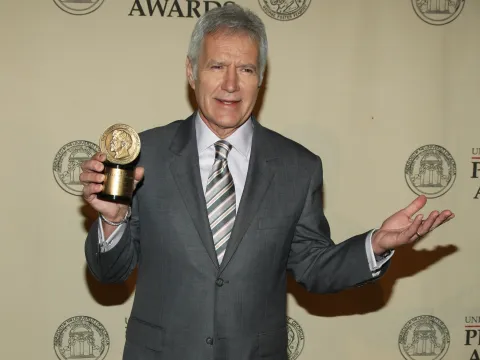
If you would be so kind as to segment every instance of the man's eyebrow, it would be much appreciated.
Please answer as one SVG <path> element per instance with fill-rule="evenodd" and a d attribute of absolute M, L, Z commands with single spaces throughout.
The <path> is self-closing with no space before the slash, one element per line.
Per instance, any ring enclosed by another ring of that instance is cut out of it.
<path fill-rule="evenodd" d="M 209 60 L 208 60 L 206 64 L 207 66 L 214 65 L 225 65 L 225 62 L 220 60 L 217 60 L 211 59 Z"/>
<path fill-rule="evenodd" d="M 252 68 L 256 70 L 257 68 L 258 67 L 254 64 L 248 63 L 246 64 L 242 64 L 238 67 L 248 68 Z"/>
<path fill-rule="evenodd" d="M 211 59 L 207 61 L 205 66 L 208 67 L 215 65 L 223 66 L 227 64 L 228 63 L 222 60 L 217 60 Z M 257 65 L 252 63 L 244 63 L 246 64 L 241 64 L 236 67 L 239 68 L 250 68 L 256 71 L 257 71 Z"/>

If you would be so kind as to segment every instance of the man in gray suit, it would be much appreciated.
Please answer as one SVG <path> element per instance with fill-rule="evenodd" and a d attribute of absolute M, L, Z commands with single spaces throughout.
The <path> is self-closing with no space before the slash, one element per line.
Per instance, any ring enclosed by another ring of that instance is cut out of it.
<path fill-rule="evenodd" d="M 287 359 L 286 297 L 286 276 L 288 271 L 311 292 L 321 293 L 334 292 L 373 281 L 382 275 L 395 248 L 411 242 L 454 216 L 451 211 L 433 211 L 425 221 L 421 215 L 414 216 L 427 202 L 422 196 L 387 219 L 380 227 L 336 244 L 331 240 L 329 226 L 322 209 L 322 164 L 320 158 L 298 144 L 264 127 L 251 115 L 263 77 L 267 55 L 267 41 L 263 23 L 256 15 L 233 4 L 207 12 L 200 18 L 193 31 L 186 63 L 187 78 L 196 95 L 198 110 L 188 118 L 141 133 L 142 150 L 135 174 L 136 189 L 131 206 L 102 201 L 95 196 L 102 188 L 104 154 L 98 154 L 83 164 L 84 197 L 100 215 L 88 234 L 85 249 L 89 270 L 101 282 L 122 282 L 138 267 L 136 294 L 127 330 L 123 360 L 222 360 Z"/>

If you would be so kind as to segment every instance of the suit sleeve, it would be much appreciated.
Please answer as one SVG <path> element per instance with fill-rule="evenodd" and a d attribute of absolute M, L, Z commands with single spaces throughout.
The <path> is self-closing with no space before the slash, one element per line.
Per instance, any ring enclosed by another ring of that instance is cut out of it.
<path fill-rule="evenodd" d="M 386 266 L 377 278 L 373 277 L 368 261 L 365 246 L 365 242 L 368 232 L 354 236 L 338 244 L 334 243 L 330 237 L 330 228 L 323 211 L 322 189 L 323 179 L 322 164 L 320 159 L 317 155 L 315 168 L 311 177 L 302 212 L 297 222 L 287 265 L 297 282 L 304 286 L 308 291 L 318 293 L 330 293 L 337 292 L 350 287 L 359 286 L 379 278 L 386 270 Z"/>
<path fill-rule="evenodd" d="M 140 257 L 139 221 L 138 212 L 138 204 L 137 197 L 134 195 L 132 205 L 132 214 L 120 239 L 116 245 L 108 251 L 102 251 L 98 234 L 98 218 L 93 224 L 90 229 L 85 242 L 85 254 L 88 267 L 93 276 L 100 282 L 109 283 L 117 283 L 125 281 L 130 275 L 136 267 Z"/>

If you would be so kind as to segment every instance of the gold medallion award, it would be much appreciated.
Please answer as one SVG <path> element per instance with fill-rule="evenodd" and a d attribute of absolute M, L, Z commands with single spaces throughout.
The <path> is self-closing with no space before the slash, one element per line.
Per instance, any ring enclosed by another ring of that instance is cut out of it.
<path fill-rule="evenodd" d="M 124 124 L 115 124 L 105 130 L 100 139 L 100 148 L 101 152 L 105 153 L 107 158 L 104 164 L 104 172 L 105 178 L 102 192 L 98 194 L 98 198 L 119 203 L 130 204 L 133 193 L 135 163 L 140 152 L 141 147 L 140 138 L 133 128 Z"/>

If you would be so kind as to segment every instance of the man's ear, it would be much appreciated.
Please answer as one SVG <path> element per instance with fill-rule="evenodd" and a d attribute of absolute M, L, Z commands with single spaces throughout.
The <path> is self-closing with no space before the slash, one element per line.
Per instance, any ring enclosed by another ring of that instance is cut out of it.
<path fill-rule="evenodd" d="M 192 89 L 195 90 L 195 82 L 193 74 L 193 67 L 191 62 L 189 58 L 187 56 L 186 61 L 186 74 L 188 82 Z"/>

